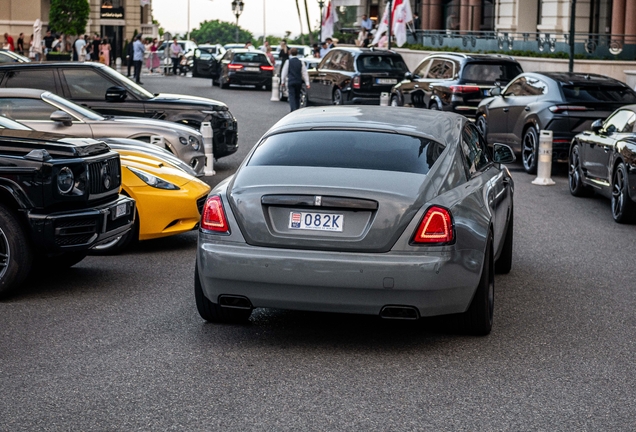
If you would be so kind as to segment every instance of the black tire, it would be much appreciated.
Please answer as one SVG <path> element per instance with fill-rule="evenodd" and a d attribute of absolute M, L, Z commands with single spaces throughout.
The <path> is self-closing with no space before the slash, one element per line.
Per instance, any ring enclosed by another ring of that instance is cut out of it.
<path fill-rule="evenodd" d="M 198 272 L 198 265 L 195 265 L 195 278 L 194 283 L 195 299 L 198 311 L 201 317 L 208 322 L 219 323 L 244 323 L 248 321 L 253 310 L 236 309 L 222 308 L 217 304 L 210 301 L 203 292 Z"/>
<path fill-rule="evenodd" d="M 522 151 L 521 153 L 523 166 L 525 171 L 530 174 L 536 174 L 538 162 L 538 154 L 539 140 L 537 131 L 534 126 L 530 126 L 525 132 L 522 139 Z"/>
<path fill-rule="evenodd" d="M 125 234 L 119 238 L 119 240 L 111 242 L 105 245 L 90 250 L 92 255 L 116 255 L 122 252 L 131 245 L 139 241 L 139 216 L 136 211 L 135 220 L 132 228 Z"/>
<path fill-rule="evenodd" d="M 399 97 L 396 95 L 394 95 L 391 97 L 390 106 L 394 107 L 398 107 L 401 106 L 399 101 Z"/>
<path fill-rule="evenodd" d="M 8 208 L 0 204 L 0 298 L 6 298 L 21 284 L 28 275 L 31 269 L 33 261 L 33 251 L 32 246 L 25 231 L 16 214 Z"/>
<path fill-rule="evenodd" d="M 495 273 L 500 274 L 507 274 L 511 271 L 512 267 L 513 244 L 514 226 L 514 207 L 511 206 L 510 215 L 500 256 L 495 263 Z"/>
<path fill-rule="evenodd" d="M 333 89 L 332 98 L 332 105 L 342 105 L 344 104 L 342 91 L 338 88 Z"/>
<path fill-rule="evenodd" d="M 464 332 L 468 334 L 483 336 L 488 335 L 491 331 L 493 322 L 494 302 L 494 274 L 492 238 L 492 234 L 489 234 L 488 241 L 485 252 L 482 274 L 478 286 L 468 310 L 459 316 L 460 324 Z"/>
<path fill-rule="evenodd" d="M 568 180 L 570 193 L 574 196 L 579 197 L 583 197 L 592 196 L 593 192 L 592 188 L 584 184 L 581 168 L 580 148 L 578 144 L 572 146 L 569 157 L 569 163 Z"/>
<path fill-rule="evenodd" d="M 619 223 L 633 223 L 636 218 L 636 205 L 631 199 L 629 195 L 629 187 L 626 167 L 622 161 L 616 167 L 613 177 L 612 186 L 612 197 L 611 199 L 612 215 L 615 221 Z"/>
<path fill-rule="evenodd" d="M 486 141 L 487 143 L 487 120 L 485 115 L 482 114 L 477 117 L 475 124 L 477 128 L 481 133 L 483 137 Z"/>

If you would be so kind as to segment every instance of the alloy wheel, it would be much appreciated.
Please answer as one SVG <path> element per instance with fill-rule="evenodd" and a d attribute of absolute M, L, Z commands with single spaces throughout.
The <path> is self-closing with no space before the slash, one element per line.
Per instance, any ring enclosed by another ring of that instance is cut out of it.
<path fill-rule="evenodd" d="M 476 124 L 477 129 L 479 130 L 484 138 L 486 138 L 487 128 L 487 123 L 486 119 L 484 115 L 480 115 L 477 119 Z"/>
<path fill-rule="evenodd" d="M 0 279 L 2 279 L 7 271 L 11 257 L 11 253 L 8 240 L 2 228 L 0 228 Z"/>
<path fill-rule="evenodd" d="M 333 101 L 332 99 L 333 105 L 342 105 L 342 93 L 339 89 L 335 89 L 333 93 Z"/>
<path fill-rule="evenodd" d="M 618 168 L 615 173 L 612 191 L 612 210 L 614 218 L 620 218 L 623 212 L 624 208 L 625 183 L 624 172 Z"/>
<path fill-rule="evenodd" d="M 569 175 L 569 183 L 570 191 L 574 191 L 578 189 L 580 185 L 581 180 L 580 175 L 580 158 L 578 146 L 575 146 L 572 151 L 570 156 Z"/>
<path fill-rule="evenodd" d="M 524 168 L 528 171 L 532 170 L 536 165 L 535 161 L 537 145 L 536 134 L 528 130 L 524 136 L 523 140 L 522 155 L 522 159 L 524 166 Z"/>

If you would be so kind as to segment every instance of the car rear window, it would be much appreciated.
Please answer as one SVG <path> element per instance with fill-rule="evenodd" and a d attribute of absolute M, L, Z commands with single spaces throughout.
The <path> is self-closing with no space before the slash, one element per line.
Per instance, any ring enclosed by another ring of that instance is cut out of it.
<path fill-rule="evenodd" d="M 401 56 L 391 55 L 382 55 L 378 54 L 376 55 L 362 55 L 358 57 L 356 61 L 358 70 L 360 72 L 397 72 L 404 73 L 408 71 L 408 69 Z"/>
<path fill-rule="evenodd" d="M 428 139 L 398 134 L 362 131 L 321 130 L 282 133 L 268 137 L 254 152 L 248 163 L 249 166 L 288 166 L 340 168 L 404 172 L 422 174 L 426 175 L 444 149 L 442 144 Z"/>
<path fill-rule="evenodd" d="M 469 82 L 494 84 L 496 82 L 500 82 L 507 83 L 523 72 L 522 68 L 518 64 L 512 63 L 484 63 L 472 62 L 465 65 L 462 74 L 462 79 Z"/>
<path fill-rule="evenodd" d="M 246 53 L 237 53 L 234 55 L 233 62 L 238 63 L 236 62 L 257 63 L 261 63 L 263 64 L 268 63 L 267 57 L 263 54 L 252 52 Z"/>
<path fill-rule="evenodd" d="M 588 85 L 566 85 L 561 85 L 566 102 L 609 102 L 636 103 L 636 93 L 628 87 L 618 86 Z"/>

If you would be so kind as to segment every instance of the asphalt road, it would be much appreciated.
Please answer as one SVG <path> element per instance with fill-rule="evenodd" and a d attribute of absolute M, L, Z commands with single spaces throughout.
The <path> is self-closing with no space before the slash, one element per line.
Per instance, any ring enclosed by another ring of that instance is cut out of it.
<path fill-rule="evenodd" d="M 531 186 L 531 178 L 515 164 L 512 168 L 516 184 L 514 265 L 510 275 L 496 277 L 495 325 L 490 337 L 467 337 L 448 329 L 445 319 L 395 323 L 373 317 L 258 309 L 248 325 L 212 325 L 200 320 L 192 297 L 196 233 L 143 243 L 120 257 L 89 257 L 65 274 L 35 274 L 18 295 L 0 304 L 0 431 L 38 430 L 202 430 L 244 431 L 249 430 L 634 430 L 636 422 L 636 339 L 634 259 L 636 227 L 613 223 L 608 200 L 602 198 L 576 199 L 568 193 L 565 172 L 554 174 L 555 187 Z M 183 92 L 225 100 L 240 123 L 240 152 L 216 164 L 219 179 L 230 174 L 259 136 L 287 112 L 287 104 L 270 102 L 268 92 L 247 89 L 219 90 L 204 79 L 143 77 L 150 91 Z"/>

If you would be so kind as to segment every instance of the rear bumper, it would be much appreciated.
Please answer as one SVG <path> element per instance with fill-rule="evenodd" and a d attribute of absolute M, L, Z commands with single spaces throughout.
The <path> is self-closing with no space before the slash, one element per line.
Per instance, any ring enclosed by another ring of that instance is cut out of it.
<path fill-rule="evenodd" d="M 53 252 L 60 252 L 86 250 L 94 246 L 108 241 L 129 231 L 134 221 L 135 211 L 135 201 L 130 198 L 120 195 L 116 201 L 91 208 L 82 210 L 44 214 L 31 211 L 27 216 L 30 224 L 34 242 L 37 248 L 48 253 Z M 126 215 L 115 218 L 116 209 L 120 206 L 126 206 Z"/>
<path fill-rule="evenodd" d="M 245 85 L 267 85 L 271 84 L 272 80 L 273 74 L 261 74 L 255 75 L 238 73 L 234 73 L 230 72 L 228 75 L 228 84 Z"/>
<path fill-rule="evenodd" d="M 254 307 L 265 307 L 300 310 L 378 315 L 384 305 L 400 305 L 416 307 L 422 317 L 464 312 L 471 301 L 479 281 L 480 273 L 461 264 L 469 262 L 475 264 L 476 257 L 481 257 L 480 252 L 467 250 L 450 253 L 446 252 L 426 253 L 415 255 L 408 253 L 390 253 L 371 254 L 297 250 L 257 247 L 241 243 L 219 241 L 212 235 L 200 233 L 197 259 L 200 278 L 205 296 L 216 304 L 220 295 L 235 295 L 248 297 Z"/>

